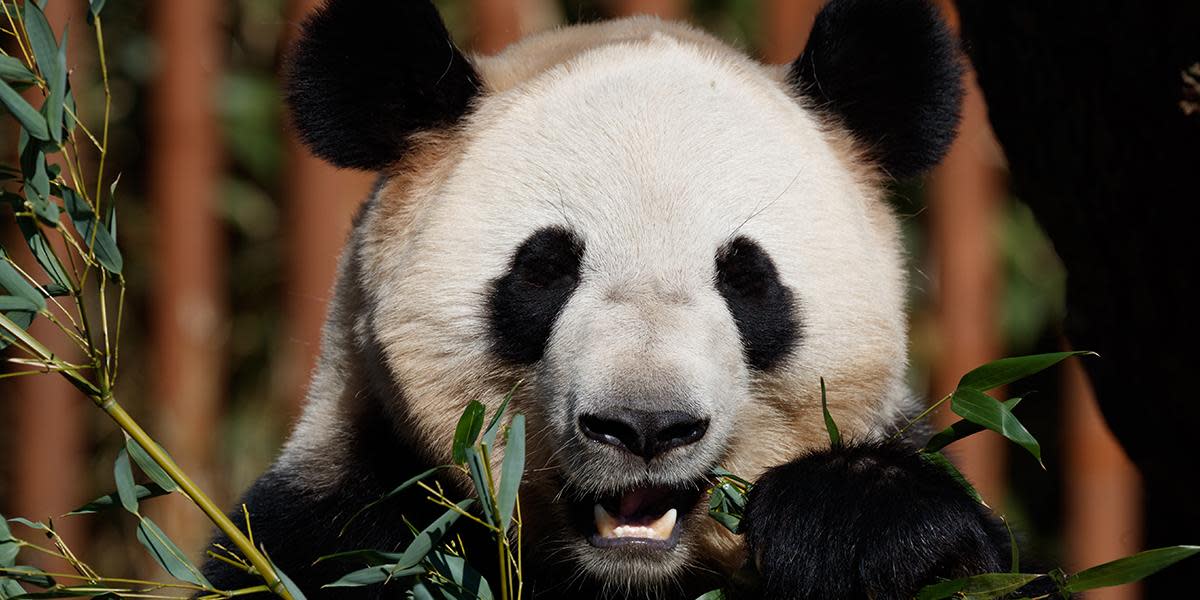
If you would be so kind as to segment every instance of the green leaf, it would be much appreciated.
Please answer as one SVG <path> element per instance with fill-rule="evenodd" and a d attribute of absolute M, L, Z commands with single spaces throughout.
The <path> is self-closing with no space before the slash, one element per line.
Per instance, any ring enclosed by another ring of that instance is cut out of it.
<path fill-rule="evenodd" d="M 1004 404 L 976 389 L 960 387 L 953 393 L 951 403 L 952 411 L 967 420 L 998 433 L 1029 451 L 1043 467 L 1039 445 L 1036 440 Z"/>
<path fill-rule="evenodd" d="M 265 547 L 260 547 L 264 555 L 283 586 L 289 593 L 292 597 L 292 600 L 306 600 L 305 596 L 298 586 L 294 582 L 285 572 L 278 567 L 266 552 Z"/>
<path fill-rule="evenodd" d="M 1006 358 L 988 363 L 969 372 L 961 378 L 958 388 L 969 388 L 980 391 L 987 391 L 1030 376 L 1073 356 L 1093 355 L 1096 353 L 1085 351 L 1071 351 Z"/>
<path fill-rule="evenodd" d="M 825 424 L 830 441 L 832 446 L 837 447 L 841 446 L 841 436 L 838 428 L 828 409 L 825 383 L 822 377 L 820 381 L 821 401 Z"/>
<path fill-rule="evenodd" d="M 16 83 L 32 83 L 36 81 L 36 77 L 34 73 L 27 68 L 21 60 L 11 56 L 4 56 L 0 55 L 0 80 Z"/>
<path fill-rule="evenodd" d="M 8 296 L 0 296 L 0 312 L 18 311 L 23 312 L 34 313 L 38 311 L 39 307 L 34 303 L 22 297 Z"/>
<path fill-rule="evenodd" d="M 918 592 L 915 600 L 941 600 L 949 598 L 960 598 L 968 600 L 990 600 L 1004 597 L 1043 576 L 1039 574 L 1007 573 L 989 573 L 965 578 L 942 582 L 928 586 Z"/>
<path fill-rule="evenodd" d="M 331 583 L 323 585 L 322 588 L 352 587 L 359 587 L 384 583 L 392 579 L 407 576 L 424 574 L 427 570 L 421 566 L 416 566 L 391 572 L 393 565 L 369 566 L 352 572 Z"/>
<path fill-rule="evenodd" d="M 5 81 L 0 81 L 0 101 L 21 125 L 26 132 L 32 137 L 41 140 L 50 140 L 50 134 L 45 118 Z"/>
<path fill-rule="evenodd" d="M 370 566 L 377 566 L 386 564 L 390 567 L 399 561 L 402 554 L 398 553 L 384 552 L 371 549 L 361 549 L 336 553 L 322 556 L 316 559 L 313 564 L 329 561 L 344 560 L 353 560 L 362 562 Z"/>
<path fill-rule="evenodd" d="M 466 464 L 475 489 L 479 497 L 486 522 L 493 526 L 498 523 L 494 511 L 494 501 L 488 483 L 488 478 L 482 457 L 474 447 L 467 447 L 466 452 Z"/>
<path fill-rule="evenodd" d="M 89 24 L 94 24 L 96 18 L 98 18 L 106 3 L 106 0 L 89 0 L 89 11 L 87 16 Z"/>
<path fill-rule="evenodd" d="M 968 495 L 981 504 L 984 504 L 982 497 L 951 461 L 939 452 L 923 452 L 918 455 L 939 467 L 945 471 L 956 481 L 961 485 Z"/>
<path fill-rule="evenodd" d="M 424 583 L 419 581 L 409 590 L 413 600 L 435 600 L 432 594 Z"/>
<path fill-rule="evenodd" d="M 6 520 L 0 514 L 0 567 L 8 567 L 13 566 L 20 549 L 20 545 L 12 534 Z"/>
<path fill-rule="evenodd" d="M 115 492 L 100 497 L 66 514 L 69 516 L 91 514 L 107 510 L 121 504 L 119 492 Z M 137 502 L 170 494 L 172 492 L 164 489 L 155 483 L 149 483 L 145 485 L 135 485 L 133 490 Z"/>
<path fill-rule="evenodd" d="M 449 468 L 453 468 L 453 465 L 442 465 L 427 470 L 405 481 L 385 494 L 381 497 L 358 510 L 355 514 L 351 516 L 343 526 L 339 536 L 344 534 L 347 528 L 364 512 L 388 500 L 438 471 Z"/>
<path fill-rule="evenodd" d="M 78 193 L 64 186 L 61 191 L 65 206 L 75 228 L 79 233 L 85 244 L 94 250 L 96 258 L 106 270 L 114 274 L 120 274 L 123 268 L 123 259 L 115 241 L 105 225 L 99 221 L 92 208 Z"/>
<path fill-rule="evenodd" d="M 707 592 L 695 600 L 725 600 L 725 595 L 723 590 L 718 589 Z"/>
<path fill-rule="evenodd" d="M 0 578 L 0 600 L 7 600 L 17 598 L 25 594 L 25 590 L 14 580 L 4 578 Z"/>
<path fill-rule="evenodd" d="M 34 320 L 34 313 L 19 311 L 7 312 L 9 313 L 0 312 L 8 321 L 8 324 L 0 320 L 0 350 L 4 349 L 14 342 L 20 336 L 16 332 L 8 330 L 10 324 L 19 329 L 22 334 L 27 330 Z"/>
<path fill-rule="evenodd" d="M 38 68 L 47 81 L 56 81 L 59 77 L 58 49 L 53 31 L 41 8 L 35 2 L 25 2 L 24 23 L 27 36 Z"/>
<path fill-rule="evenodd" d="M 443 587 L 441 591 L 446 598 L 463 598 L 483 600 L 493 600 L 494 596 L 487 580 L 467 563 L 465 559 L 439 552 L 433 552 L 429 557 L 428 563 L 441 575 L 455 584 L 458 590 L 451 590 Z M 465 595 L 451 593 L 459 591 L 464 592 Z"/>
<path fill-rule="evenodd" d="M 135 515 L 139 515 L 139 510 L 132 469 L 126 447 L 118 452 L 114 465 L 114 479 L 116 483 L 118 499 L 125 510 Z"/>
<path fill-rule="evenodd" d="M 5 567 L 5 572 L 0 573 L 0 577 L 8 577 L 15 580 L 27 583 L 44 588 L 48 588 L 56 585 L 55 580 L 40 569 L 34 567 L 24 566 Z"/>
<path fill-rule="evenodd" d="M 497 496 L 497 505 L 499 512 L 501 530 L 506 531 L 509 527 L 518 496 L 518 492 L 525 466 L 525 419 L 523 415 L 517 413 L 513 418 L 508 432 L 501 472 L 501 479 Z"/>
<path fill-rule="evenodd" d="M 486 446 L 490 448 L 494 447 L 494 441 L 500 427 L 501 419 L 517 390 L 523 382 L 518 381 L 505 396 L 502 402 L 493 415 L 483 434 L 482 443 Z"/>
<path fill-rule="evenodd" d="M 32 253 L 39 264 L 55 283 L 68 289 L 72 288 L 71 281 L 64 267 L 54 253 L 50 244 L 42 233 L 40 227 L 32 219 L 20 218 L 17 223 Z"/>
<path fill-rule="evenodd" d="M 472 498 L 457 503 L 459 510 L 450 509 L 419 533 L 404 551 L 398 561 L 392 568 L 392 574 L 415 566 L 425 559 L 441 540 L 452 525 L 462 516 L 460 511 L 464 511 L 475 502 Z"/>
<path fill-rule="evenodd" d="M 726 512 L 710 509 L 709 516 L 720 524 L 728 529 L 731 533 L 740 534 L 740 517 Z"/>
<path fill-rule="evenodd" d="M 132 438 L 127 436 L 126 447 L 130 456 L 143 472 L 157 485 L 168 492 L 173 492 L 179 489 L 177 484 L 171 478 L 154 460 L 138 442 Z M 164 452 L 160 446 L 159 450 Z"/>
<path fill-rule="evenodd" d="M 463 464 L 465 460 L 465 449 L 474 445 L 483 426 L 484 406 L 477 401 L 472 400 L 467 406 L 460 418 L 456 427 L 453 443 L 453 459 L 456 464 Z"/>
<path fill-rule="evenodd" d="M 1172 546 L 1144 551 L 1131 556 L 1105 563 L 1085 570 L 1068 577 L 1065 586 L 1066 591 L 1073 593 L 1124 584 L 1138 581 L 1164 568 L 1200 552 L 1200 546 Z"/>
<path fill-rule="evenodd" d="M 935 452 L 957 441 L 984 430 L 982 426 L 963 419 L 954 423 L 930 438 L 922 451 L 927 452 Z M 1022 401 L 1023 397 L 1014 397 L 1002 403 L 1011 411 Z"/>
<path fill-rule="evenodd" d="M 55 66 L 52 75 L 48 75 L 47 81 L 49 92 L 44 107 L 46 120 L 52 141 L 60 145 L 62 141 L 64 106 L 65 95 L 67 88 L 67 61 L 66 57 L 67 29 L 65 26 L 63 36 L 54 58 Z"/>
<path fill-rule="evenodd" d="M 177 579 L 207 588 L 213 587 L 196 567 L 190 563 L 185 553 L 149 518 L 142 517 L 137 532 L 137 538 L 150 553 L 157 562 L 171 575 Z"/>

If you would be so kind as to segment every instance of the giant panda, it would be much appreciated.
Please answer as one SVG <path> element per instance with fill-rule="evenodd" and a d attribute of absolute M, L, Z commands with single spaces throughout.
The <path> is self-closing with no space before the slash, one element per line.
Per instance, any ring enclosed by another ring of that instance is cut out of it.
<path fill-rule="evenodd" d="M 448 462 L 457 418 L 471 399 L 493 408 L 520 381 L 510 409 L 528 418 L 528 459 L 522 494 L 527 598 L 694 598 L 749 567 L 753 582 L 729 592 L 755 598 L 907 598 L 939 578 L 1005 569 L 1007 536 L 998 535 L 992 518 L 949 474 L 917 457 L 909 442 L 890 439 L 918 404 L 906 386 L 905 280 L 897 218 L 883 199 L 887 181 L 922 173 L 940 160 L 955 133 L 962 94 L 960 58 L 952 34 L 928 0 L 833 0 L 821 11 L 802 55 L 792 65 L 768 66 L 689 26 L 642 17 L 569 27 L 528 37 L 493 57 L 460 53 L 429 0 L 330 0 L 305 23 L 287 63 L 286 95 L 295 129 L 311 150 L 336 166 L 378 172 L 378 184 L 358 215 L 344 254 L 305 410 L 279 457 L 244 496 L 256 540 L 310 598 L 402 598 L 403 585 L 322 589 L 354 566 L 316 558 L 347 549 L 402 549 L 411 539 L 409 524 L 423 525 L 440 513 L 419 490 L 354 514 L 415 473 Z M 739 537 L 706 517 L 705 478 L 717 466 L 755 480 Z M 832 448 L 821 416 L 821 379 L 827 383 L 829 407 L 847 442 Z M 219 587 L 250 583 L 249 576 L 218 560 L 205 569 Z M 439 481 L 453 494 L 470 495 L 467 481 L 448 475 Z"/>

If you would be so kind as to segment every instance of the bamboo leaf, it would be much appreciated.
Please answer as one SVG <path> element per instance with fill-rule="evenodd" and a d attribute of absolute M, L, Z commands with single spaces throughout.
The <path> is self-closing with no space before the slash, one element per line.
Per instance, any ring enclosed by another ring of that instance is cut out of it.
<path fill-rule="evenodd" d="M 0 600 L 10 600 L 24 595 L 25 591 L 16 581 L 6 578 L 0 577 Z"/>
<path fill-rule="evenodd" d="M 294 582 L 285 572 L 278 567 L 266 552 L 265 547 L 261 547 L 262 552 L 274 572 L 278 577 L 281 583 L 291 596 L 293 600 L 306 600 L 305 596 L 298 586 Z"/>
<path fill-rule="evenodd" d="M 13 566 L 6 567 L 4 572 L 0 573 L 0 577 L 8 577 L 14 580 L 27 583 L 44 588 L 48 588 L 56 585 L 55 580 L 43 571 L 34 567 L 24 566 Z"/>
<path fill-rule="evenodd" d="M 836 447 L 841 446 L 842 442 L 840 432 L 828 409 L 825 383 L 823 378 L 820 379 L 821 402 L 824 419 L 828 435 L 832 446 Z"/>
<path fill-rule="evenodd" d="M 51 277 L 52 281 L 58 285 L 69 289 L 73 289 L 69 276 L 36 222 L 28 218 L 19 218 L 18 225 L 34 257 L 45 272 Z"/>
<path fill-rule="evenodd" d="M 958 388 L 970 388 L 980 391 L 987 391 L 1030 376 L 1073 356 L 1093 355 L 1096 353 L 1085 351 L 1071 351 L 1006 358 L 988 363 L 969 372 L 961 378 Z"/>
<path fill-rule="evenodd" d="M 100 497 L 66 514 L 69 516 L 98 513 L 112 508 L 121 503 L 118 491 Z M 172 492 L 164 489 L 155 483 L 149 483 L 145 485 L 135 485 L 133 489 L 137 502 L 170 494 Z"/>
<path fill-rule="evenodd" d="M 27 301 L 35 307 L 34 312 L 45 309 L 45 299 L 42 294 L 21 275 L 9 262 L 7 253 L 0 247 L 0 286 L 10 294 Z"/>
<path fill-rule="evenodd" d="M 118 499 L 125 510 L 135 515 L 139 515 L 138 504 L 132 469 L 126 448 L 122 448 L 118 453 L 114 466 L 114 479 L 116 483 Z"/>
<path fill-rule="evenodd" d="M 450 509 L 419 533 L 404 551 L 390 572 L 394 574 L 417 565 L 430 553 L 441 540 L 452 525 L 462 516 L 461 512 L 467 510 L 475 499 L 468 499 L 457 503 L 458 510 Z"/>
<path fill-rule="evenodd" d="M 106 0 L 89 0 L 89 11 L 87 16 L 89 24 L 94 24 L 96 19 L 98 18 L 106 3 Z"/>
<path fill-rule="evenodd" d="M 25 131 L 32 137 L 41 140 L 50 140 L 50 134 L 45 118 L 5 81 L 0 80 L 0 101 L 20 124 Z"/>
<path fill-rule="evenodd" d="M 10 56 L 0 56 L 0 80 L 15 83 L 33 83 L 36 79 L 36 75 L 28 69 L 20 59 Z"/>
<path fill-rule="evenodd" d="M 47 81 L 57 80 L 59 76 L 57 59 L 58 49 L 53 31 L 42 9 L 34 2 L 24 2 L 24 9 L 25 30 L 38 68 Z"/>
<path fill-rule="evenodd" d="M 1160 570 L 1200 552 L 1200 546 L 1172 546 L 1144 551 L 1131 556 L 1105 563 L 1085 570 L 1068 577 L 1065 586 L 1066 591 L 1073 593 L 1120 585 L 1138 581 Z"/>
<path fill-rule="evenodd" d="M 497 507 L 499 511 L 500 529 L 505 532 L 510 525 L 525 465 L 525 419 L 523 415 L 518 414 L 514 416 L 508 432 L 501 472 L 501 479 L 497 496 Z"/>
<path fill-rule="evenodd" d="M 351 516 L 343 526 L 339 536 L 344 534 L 347 528 L 364 512 L 388 500 L 414 485 L 418 482 L 425 479 L 434 473 L 442 469 L 453 468 L 453 465 L 441 465 L 427 470 L 405 481 L 385 494 L 381 497 L 358 510 L 355 514 Z"/>
<path fill-rule="evenodd" d="M 0 514 L 0 567 L 9 567 L 13 566 L 20 549 L 20 545 L 12 534 L 6 520 Z"/>
<path fill-rule="evenodd" d="M 401 553 L 394 553 L 386 552 L 370 549 L 360 549 L 321 556 L 315 560 L 313 564 L 334 560 L 348 560 L 353 559 L 364 563 L 370 566 L 388 565 L 390 570 L 391 566 L 398 562 L 401 557 Z"/>
<path fill-rule="evenodd" d="M 973 486 L 949 459 L 939 452 L 921 452 L 920 456 L 943 470 L 962 486 L 965 492 L 980 504 L 984 504 L 982 497 Z"/>
<path fill-rule="evenodd" d="M 435 600 L 432 594 L 424 583 L 419 581 L 409 590 L 413 600 Z"/>
<path fill-rule="evenodd" d="M 4 349 L 17 340 L 27 341 L 28 335 L 26 331 L 32 323 L 34 319 L 34 313 L 19 311 L 7 312 L 0 311 L 0 315 L 5 318 L 0 320 L 0 350 Z"/>
<path fill-rule="evenodd" d="M 126 447 L 131 458 L 148 477 L 161 488 L 169 492 L 173 492 L 179 489 L 174 480 L 163 470 L 137 441 L 127 435 L 126 440 Z"/>
<path fill-rule="evenodd" d="M 53 59 L 55 63 L 55 68 L 47 80 L 49 91 L 45 104 L 45 117 L 52 141 L 60 145 L 62 141 L 64 106 L 65 95 L 67 88 L 67 61 L 66 56 L 67 30 L 65 26 L 62 40 Z"/>
<path fill-rule="evenodd" d="M 922 450 L 924 452 L 935 452 L 957 441 L 984 430 L 982 426 L 967 420 L 963 419 L 954 423 L 945 429 L 939 432 L 930 439 Z M 1016 397 L 1002 402 L 1011 411 L 1022 401 L 1023 397 Z"/>
<path fill-rule="evenodd" d="M 177 579 L 210 589 L 213 587 L 197 568 L 189 562 L 185 553 L 149 518 L 142 517 L 137 532 L 137 538 L 150 553 L 155 560 L 171 575 Z"/>
<path fill-rule="evenodd" d="M 421 566 L 416 566 L 391 572 L 393 565 L 386 564 L 378 566 L 371 566 L 351 572 L 332 583 L 323 585 L 322 588 L 359 587 L 384 583 L 396 578 L 414 575 L 422 575 L 427 571 Z"/>
<path fill-rule="evenodd" d="M 477 401 L 472 400 L 466 407 L 457 424 L 453 441 L 453 449 L 452 453 L 455 464 L 462 464 L 466 461 L 465 449 L 474 445 L 483 426 L 484 406 Z"/>
<path fill-rule="evenodd" d="M 723 591 L 719 589 L 707 592 L 695 600 L 725 600 L 725 595 Z"/>
<path fill-rule="evenodd" d="M 450 598 L 465 598 L 483 600 L 493 600 L 494 596 L 487 580 L 467 563 L 463 558 L 439 552 L 434 552 L 429 557 L 429 564 L 441 575 L 455 584 L 460 589 L 452 590 L 442 587 L 443 596 L 447 596 L 447 592 L 464 592 L 466 595 L 449 595 Z"/>
<path fill-rule="evenodd" d="M 8 296 L 0 296 L 0 312 L 8 312 L 13 311 L 33 313 L 37 312 L 39 308 L 36 304 L 22 297 Z"/>
<path fill-rule="evenodd" d="M 951 405 L 953 412 L 971 422 L 997 432 L 1030 452 L 1043 467 L 1040 451 L 1040 446 L 1036 440 L 1004 404 L 973 388 L 960 388 L 952 394 Z"/>
<path fill-rule="evenodd" d="M 487 523 L 494 526 L 498 523 L 494 511 L 494 501 L 488 483 L 488 479 L 482 457 L 474 447 L 468 447 L 466 451 L 466 462 L 471 479 L 481 503 L 483 514 Z"/>
<path fill-rule="evenodd" d="M 94 250 L 95 257 L 105 269 L 114 274 L 120 274 L 123 268 L 123 259 L 115 240 L 109 232 L 104 223 L 100 222 L 92 209 L 77 192 L 64 186 L 61 191 L 65 206 L 74 226 L 86 244 Z"/>
<path fill-rule="evenodd" d="M 989 573 L 965 578 L 942 582 L 928 586 L 918 592 L 915 600 L 943 600 L 949 598 L 961 598 L 965 600 L 989 600 L 1001 598 L 1016 591 L 1043 576 L 1039 574 L 1007 573 Z"/>
<path fill-rule="evenodd" d="M 519 380 L 505 396 L 502 402 L 493 415 L 484 432 L 482 440 L 484 445 L 490 448 L 494 447 L 494 441 L 500 427 L 501 419 L 517 390 L 523 382 Z"/>

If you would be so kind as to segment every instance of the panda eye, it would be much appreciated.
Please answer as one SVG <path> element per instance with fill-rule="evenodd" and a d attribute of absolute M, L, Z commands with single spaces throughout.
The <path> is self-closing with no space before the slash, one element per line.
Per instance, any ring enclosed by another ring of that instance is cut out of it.
<path fill-rule="evenodd" d="M 760 245 L 745 237 L 738 237 L 719 250 L 716 257 L 715 287 L 723 297 L 738 328 L 746 359 L 751 367 L 765 371 L 778 364 L 792 352 L 801 335 L 801 325 L 792 291 L 781 281 L 774 262 Z"/>
<path fill-rule="evenodd" d="M 562 229 L 551 228 L 538 231 L 524 242 L 514 256 L 511 271 L 524 283 L 533 287 L 551 289 L 560 289 L 573 287 L 578 282 L 580 265 L 583 251 L 582 244 L 575 235 Z"/>

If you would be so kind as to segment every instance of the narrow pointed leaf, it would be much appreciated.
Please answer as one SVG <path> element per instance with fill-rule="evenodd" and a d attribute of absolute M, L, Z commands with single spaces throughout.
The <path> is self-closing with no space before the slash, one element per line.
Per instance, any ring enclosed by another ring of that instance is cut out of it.
<path fill-rule="evenodd" d="M 822 377 L 820 381 L 821 400 L 823 415 L 828 435 L 832 446 L 841 446 L 841 436 L 838 428 L 828 409 L 825 381 Z"/>
<path fill-rule="evenodd" d="M 484 406 L 477 401 L 472 400 L 467 406 L 460 418 L 456 427 L 453 443 L 453 459 L 456 464 L 462 464 L 466 461 L 465 449 L 474 445 L 483 426 Z"/>
<path fill-rule="evenodd" d="M 29 70 L 21 60 L 12 56 L 0 56 L 0 80 L 15 83 L 33 83 L 36 79 L 35 74 Z"/>
<path fill-rule="evenodd" d="M 393 573 L 392 569 L 393 565 L 371 566 L 351 572 L 332 583 L 321 586 L 327 588 L 360 587 L 385 583 L 389 580 L 407 576 L 424 574 L 426 571 L 424 567 L 418 566 L 398 570 Z"/>
<path fill-rule="evenodd" d="M 500 406 L 498 407 L 484 431 L 481 443 L 490 448 L 494 447 L 494 441 L 500 427 L 501 420 L 518 388 L 523 382 L 518 382 L 505 396 Z"/>
<path fill-rule="evenodd" d="M 395 573 L 416 566 L 436 547 L 449 529 L 462 516 L 459 511 L 450 509 L 419 533 L 404 551 L 391 572 Z M 456 504 L 460 510 L 464 511 L 474 503 L 474 499 L 467 499 Z"/>
<path fill-rule="evenodd" d="M 1174 546 L 1149 550 L 1084 570 L 1067 578 L 1065 588 L 1067 592 L 1075 593 L 1138 581 L 1160 570 L 1200 552 L 1200 546 Z"/>
<path fill-rule="evenodd" d="M 697 598 L 696 600 L 725 600 L 725 595 L 722 590 L 716 589 L 718 590 L 713 590 L 706 593 Z"/>
<path fill-rule="evenodd" d="M 976 501 L 982 504 L 984 503 L 980 494 L 951 461 L 939 452 L 919 453 L 918 455 L 944 470 L 956 481 L 961 485 L 966 493 Z"/>
<path fill-rule="evenodd" d="M 970 388 L 980 391 L 987 391 L 1030 376 L 1073 356 L 1081 356 L 1095 353 L 1084 351 L 1071 351 L 1006 358 L 988 363 L 969 372 L 961 378 L 958 388 Z"/>
<path fill-rule="evenodd" d="M 47 78 L 49 93 L 46 100 L 45 113 L 51 140 L 58 144 L 62 142 L 64 106 L 64 101 L 67 88 L 67 63 L 66 55 L 67 33 L 65 26 L 62 40 L 53 59 L 55 63 L 55 68 L 52 75 Z"/>
<path fill-rule="evenodd" d="M 377 566 L 387 564 L 390 571 L 391 566 L 397 563 L 401 557 L 401 553 L 383 552 L 371 549 L 361 549 L 325 555 L 318 558 L 314 563 L 315 564 L 327 561 L 336 561 L 340 560 L 361 562 L 369 566 Z"/>
<path fill-rule="evenodd" d="M 16 311 L 32 313 L 36 312 L 40 309 L 36 304 L 24 298 L 12 296 L 0 296 L 0 312 L 7 312 Z"/>
<path fill-rule="evenodd" d="M 142 471 L 155 483 L 163 489 L 172 492 L 176 491 L 180 488 L 170 477 L 154 460 L 138 442 L 132 438 L 127 438 L 126 447 L 130 456 Z"/>
<path fill-rule="evenodd" d="M 95 19 L 99 17 L 106 3 L 106 0 L 89 0 L 88 22 L 94 25 Z"/>
<path fill-rule="evenodd" d="M 118 499 L 125 510 L 135 515 L 139 515 L 139 510 L 131 464 L 127 450 L 123 447 L 118 453 L 114 466 L 114 478 L 116 483 Z"/>
<path fill-rule="evenodd" d="M 213 587 L 196 567 L 190 563 L 185 553 L 150 519 L 142 517 L 137 532 L 137 538 L 146 548 L 157 562 L 171 575 L 179 580 L 208 588 Z"/>
<path fill-rule="evenodd" d="M 967 420 L 999 433 L 1027 450 L 1042 464 L 1040 446 L 1036 440 L 1004 404 L 975 389 L 961 387 L 953 393 L 951 403 L 952 411 Z"/>
<path fill-rule="evenodd" d="M 517 413 L 513 418 L 509 429 L 501 472 L 501 479 L 497 496 L 497 505 L 499 512 L 501 530 L 507 531 L 510 524 L 514 509 L 517 501 L 519 488 L 524 471 L 525 461 L 525 419 L 523 415 Z"/>
<path fill-rule="evenodd" d="M 25 238 L 30 250 L 39 264 L 55 284 L 71 289 L 72 287 L 71 281 L 64 267 L 54 253 L 52 247 L 43 234 L 40 228 L 33 220 L 26 218 L 20 218 L 17 223 Z"/>
<path fill-rule="evenodd" d="M 114 492 L 100 497 L 66 514 L 69 516 L 98 513 L 122 504 L 118 492 Z M 135 485 L 133 489 L 137 502 L 170 494 L 171 491 L 163 489 L 158 484 L 150 482 L 145 485 Z"/>
<path fill-rule="evenodd" d="M 58 50 L 53 31 L 42 9 L 34 2 L 24 2 L 24 16 L 26 33 L 38 68 L 47 81 L 54 81 L 59 77 L 57 60 Z"/>
<path fill-rule="evenodd" d="M 65 206 L 75 228 L 85 243 L 94 250 L 96 258 L 107 271 L 118 275 L 123 270 L 123 259 L 115 241 L 105 224 L 100 222 L 91 208 L 78 193 L 64 186 L 61 191 Z"/>
<path fill-rule="evenodd" d="M 480 501 L 485 521 L 490 525 L 496 525 L 497 521 L 494 511 L 494 501 L 488 484 L 488 480 L 482 457 L 474 447 L 468 447 L 466 451 L 466 464 L 475 489 Z"/>
<path fill-rule="evenodd" d="M 957 441 L 984 430 L 981 425 L 962 419 L 931 437 L 923 449 L 924 452 L 935 452 Z M 1015 397 L 1002 402 L 1011 411 L 1022 401 L 1023 397 Z"/>
<path fill-rule="evenodd" d="M 56 585 L 54 578 L 48 575 L 43 571 L 34 567 L 24 566 L 12 566 L 6 567 L 6 572 L 0 573 L 0 577 L 8 577 L 21 582 L 28 583 L 43 588 L 48 588 Z"/>
<path fill-rule="evenodd" d="M 454 467 L 451 465 L 442 465 L 427 470 L 405 481 L 388 492 L 378 499 L 364 506 L 351 516 L 343 526 L 340 535 L 344 534 L 347 528 L 364 512 L 388 500 L 440 470 Z"/>
<path fill-rule="evenodd" d="M 21 275 L 13 265 L 9 263 L 7 254 L 0 247 L 0 286 L 11 295 L 21 298 L 35 306 L 35 311 L 45 308 L 45 297 Z"/>
<path fill-rule="evenodd" d="M 265 547 L 260 547 L 264 555 L 282 584 L 292 597 L 292 600 L 306 600 L 306 597 L 300 589 L 286 573 L 278 567 L 266 552 Z"/>
<path fill-rule="evenodd" d="M 0 101 L 31 137 L 41 140 L 50 140 L 49 129 L 43 116 L 35 109 L 17 92 L 6 82 L 0 80 Z"/>
<path fill-rule="evenodd" d="M 0 600 L 9 600 L 25 595 L 25 590 L 14 580 L 4 578 L 0 578 Z"/>
<path fill-rule="evenodd" d="M 28 336 L 27 330 L 34 320 L 34 313 L 21 311 L 6 312 L 0 311 L 0 316 L 4 317 L 0 322 L 0 349 L 4 349 L 18 339 L 25 340 Z"/>
<path fill-rule="evenodd" d="M 434 596 L 423 582 L 418 582 L 409 590 L 413 600 L 435 600 Z"/>
<path fill-rule="evenodd" d="M 5 519 L 0 514 L 0 567 L 9 567 L 15 565 L 15 559 L 19 552 L 20 547 L 13 535 Z"/>
<path fill-rule="evenodd" d="M 991 573 L 942 582 L 928 586 L 919 591 L 916 600 L 942 600 L 950 598 L 961 598 L 967 600 L 991 600 L 1005 597 L 1009 594 L 1016 591 L 1043 576 L 1039 574 L 1007 573 Z"/>
<path fill-rule="evenodd" d="M 494 596 L 489 584 L 485 578 L 468 564 L 463 558 L 439 552 L 433 552 L 429 557 L 429 564 L 441 575 L 452 582 L 460 589 L 455 591 L 465 592 L 465 595 L 451 595 L 452 598 L 465 598 L 483 600 L 493 600 Z M 443 591 L 451 591 L 443 588 Z"/>

